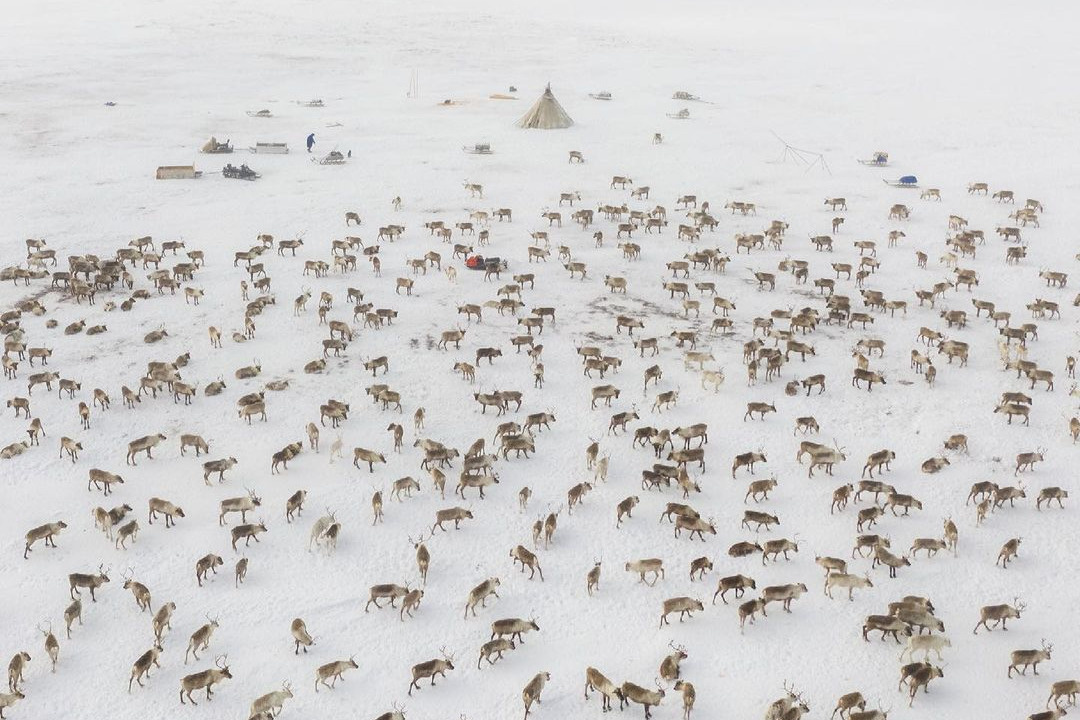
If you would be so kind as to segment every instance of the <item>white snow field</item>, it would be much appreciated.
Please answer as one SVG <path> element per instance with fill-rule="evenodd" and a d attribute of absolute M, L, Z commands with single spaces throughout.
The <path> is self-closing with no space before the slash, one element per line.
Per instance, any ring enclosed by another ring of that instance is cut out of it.
<path fill-rule="evenodd" d="M 284 718 L 375 718 L 401 703 L 409 720 L 520 718 L 523 686 L 539 671 L 552 673 L 533 718 L 597 717 L 601 699 L 583 697 L 585 667 L 652 689 L 670 643 L 686 647 L 683 676 L 697 688 L 694 718 L 760 718 L 793 682 L 816 717 L 827 717 L 841 694 L 857 690 L 892 719 L 1025 718 L 1045 707 L 1051 682 L 1080 676 L 1075 499 L 1037 511 L 1034 498 L 1047 485 L 1077 490 L 1067 356 L 1077 354 L 1075 283 L 1048 288 L 1040 270 L 1075 273 L 1080 55 L 1075 4 L 984 2 L 648 3 L 342 2 L 130 3 L 44 0 L 4 11 L 0 76 L 0 267 L 26 266 L 24 239 L 44 238 L 65 271 L 69 255 L 111 256 L 138 236 L 170 241 L 206 254 L 190 286 L 205 291 L 199 306 L 154 290 L 141 263 L 127 268 L 150 297 L 121 312 L 127 289 L 100 290 L 92 307 L 42 279 L 0 285 L 0 309 L 37 297 L 48 312 L 19 319 L 27 347 L 53 348 L 47 369 L 82 384 L 72 398 L 38 386 L 28 398 L 46 433 L 40 445 L 0 464 L 5 511 L 0 534 L 0 656 L 32 655 L 11 719 L 247 718 L 252 700 L 291 681 Z M 882 480 L 923 502 L 905 518 L 886 513 L 873 528 L 902 556 L 916 537 L 939 538 L 947 515 L 959 526 L 959 554 L 919 555 L 895 577 L 851 555 L 862 500 L 830 514 L 832 490 L 858 480 L 866 456 L 885 447 L 897 454 Z M 607 430 L 611 414 L 637 409 L 631 429 L 709 423 L 705 470 L 688 465 L 702 491 L 686 500 L 717 528 L 704 542 L 675 536 L 660 512 L 682 492 L 641 489 L 654 454 Z M 900 645 L 860 633 L 863 621 L 907 594 L 930 597 L 950 639 L 941 677 L 910 708 L 898 689 Z M 558 420 L 535 437 L 535 456 L 496 461 L 499 485 L 453 497 L 463 460 L 454 460 L 442 499 L 421 464 L 420 436 L 463 451 L 502 422 L 547 410 Z M 756 318 L 807 306 L 821 314 L 805 364 L 794 353 L 776 378 L 749 386 L 742 353 Z M 835 284 L 874 325 L 832 324 L 814 278 L 837 278 L 829 263 L 860 263 L 856 240 L 874 240 L 880 266 L 862 285 L 909 306 L 894 316 L 864 307 L 853 275 Z M 509 273 L 487 283 L 422 225 L 512 207 L 513 222 L 491 222 L 489 254 L 509 259 Z M 437 509 L 469 507 L 475 517 L 426 541 L 433 558 L 420 609 L 402 622 L 396 609 L 363 612 L 372 584 L 420 582 L 409 538 L 430 530 Z M 996 325 L 971 305 L 976 297 L 1039 327 L 1026 356 L 1056 376 L 1052 393 L 1001 367 Z M 318 375 L 302 367 L 322 355 L 319 292 L 334 295 L 328 320 L 352 322 L 346 287 L 399 316 L 378 331 L 353 322 L 354 341 Z M 231 262 L 263 233 L 304 242 L 294 256 L 271 249 L 261 257 L 277 302 L 255 318 L 256 337 L 242 344 L 245 269 Z M 586 232 L 569 220 L 572 210 L 625 203 L 634 211 L 666 206 L 670 224 L 659 233 L 634 232 L 641 259 L 624 260 L 614 224 L 599 214 Z M 245 584 L 234 588 L 230 531 L 217 523 L 218 504 L 248 488 L 263 499 L 249 520 L 269 529 L 242 551 L 251 563 Z M 955 276 L 941 261 L 952 214 L 986 236 L 958 266 L 978 273 L 978 287 L 948 289 L 931 309 L 914 294 Z M 190 407 L 163 393 L 125 409 L 120 386 L 137 388 L 148 364 L 189 353 L 182 377 L 200 388 Z M 389 223 L 407 227 L 399 241 L 380 241 L 381 278 L 361 254 L 357 270 L 304 276 L 305 260 L 332 261 L 331 241 L 357 234 L 368 247 Z M 329 397 L 352 405 L 340 429 L 346 457 L 329 463 L 334 430 L 272 475 L 269 456 L 304 436 Z M 731 256 L 725 271 L 690 269 L 690 298 L 702 300 L 699 318 L 662 287 L 666 263 L 709 247 Z M 529 358 L 509 345 L 521 318 L 540 305 L 557 308 L 540 337 L 546 384 L 535 389 Z M 545 581 L 520 573 L 508 555 L 542 515 L 561 510 L 552 547 L 537 550 Z M 540 628 L 493 666 L 476 661 L 495 619 L 535 617 Z M 169 601 L 177 606 L 159 663 L 143 687 L 126 692 L 133 661 L 152 646 L 151 613 Z M 549 83 L 576 125 L 563 131 L 519 130 L 513 124 Z M 804 582 L 809 590 L 786 614 L 777 603 L 740 634 L 737 607 L 768 586 Z M 455 306 L 495 300 L 497 290 L 523 271 L 536 274 L 516 317 L 485 306 L 482 322 L 467 322 Z M 1020 228 L 1028 256 L 1009 266 L 996 230 L 1028 197 L 1043 202 L 1038 224 Z M 994 511 L 979 528 L 967 489 L 978 480 L 1025 487 L 1027 497 Z M 843 557 L 874 586 L 829 600 L 815 555 Z M 111 571 L 67 639 L 68 573 L 91 573 L 102 563 Z M 123 551 L 95 528 L 91 510 L 129 504 L 141 530 Z M 709 201 L 719 225 L 694 244 L 676 238 L 684 193 Z M 227 654 L 232 677 L 180 707 L 180 680 Z M 178 452 L 182 432 L 208 438 L 211 459 L 237 458 L 223 483 L 202 483 L 202 458 Z M 869 362 L 888 384 L 852 388 L 853 348 L 861 338 L 883 338 L 886 351 Z M 570 515 L 566 491 L 593 476 L 584 463 L 591 436 L 610 459 L 609 473 Z M 669 334 L 694 329 L 707 371 L 723 369 L 727 380 L 714 395 Z M 395 294 L 395 277 L 414 277 L 405 263 L 431 250 L 458 269 L 456 284 L 436 268 L 416 277 L 412 295 Z M 831 477 L 794 460 L 802 439 L 846 448 Z M 790 561 L 728 557 L 733 543 L 795 538 Z M 407 696 L 411 668 L 446 647 L 456 669 Z M 982 605 L 1024 602 L 1008 631 L 972 633 Z M 1055 648 L 1037 674 L 1006 679 L 1010 651 L 1039 648 L 1043 639 Z M 782 246 L 736 253 L 735 233 L 760 233 L 774 219 L 790 223 Z M 308 551 L 310 527 L 330 507 L 342 525 L 336 552 Z M 971 346 L 966 368 L 915 340 L 922 326 Z M 266 394 L 267 421 L 237 419 L 236 399 L 286 378 L 289 389 Z M 575 349 L 589 344 L 623 360 L 617 373 L 586 378 Z M 692 283 L 709 282 L 736 306 L 730 335 L 712 331 L 712 299 Z M 710 604 L 719 577 L 749 574 L 758 586 L 738 602 Z M 472 393 L 522 390 L 521 411 L 482 414 Z M 1030 426 L 993 412 L 1005 390 L 1031 394 Z M 450 369 L 484 346 L 504 351 L 469 384 Z M 705 611 L 658 628 L 664 599 L 700 597 Z M 467 592 L 486 577 L 500 578 L 499 597 L 463 620 Z M 316 667 L 353 656 L 357 664 L 332 691 L 314 686 Z M 667 576 L 650 588 L 622 568 L 627 561 L 662 557 Z M 187 639 L 210 616 L 221 621 L 207 651 L 185 666 Z M 58 519 L 68 524 L 51 549 L 39 541 L 24 561 L 24 532 Z M 168 439 L 134 468 L 124 463 L 128 441 L 162 432 Z M 405 412 L 381 411 L 363 390 L 378 381 L 400 392 Z M 825 158 L 829 171 L 788 161 L 772 133 Z M 640 357 L 615 316 L 643 321 L 633 338 L 659 337 L 659 355 Z M 183 506 L 174 528 L 146 521 L 151 496 Z M 26 439 L 28 420 L 4 406 L 0 447 Z M 77 408 L 97 387 L 113 399 L 82 431 Z M 21 359 L 2 397 L 27 397 L 27 377 L 44 369 Z M 745 507 L 778 515 L 781 525 L 758 533 L 739 527 Z M 942 194 L 938 203 L 881 182 L 909 174 Z M 91 467 L 124 476 L 109 498 L 86 488 Z M 748 481 L 776 476 L 779 485 L 759 507 L 743 502 Z M 533 230 L 550 231 L 551 259 L 530 265 L 526 249 Z M 154 180 L 156 166 L 196 163 L 199 180 Z M 129 571 L 152 592 L 151 611 L 141 613 L 120 574 Z M 912 348 L 931 354 L 938 375 L 933 388 L 908 363 Z M 219 574 L 199 588 L 194 562 L 209 552 L 225 559 Z M 785 395 L 786 382 L 825 373 L 825 393 Z M 288 626 L 301 616 L 317 643 L 297 657 Z M 36 626 L 49 622 L 61 643 L 54 675 Z M 680 696 L 667 681 L 656 719 L 683 717 Z M 611 406 L 590 410 L 590 388 L 608 382 L 622 390 Z M 221 177 L 224 162 L 247 163 L 263 176 L 251 183 Z M 386 454 L 373 473 L 350 464 L 354 446 Z M 965 190 L 969 181 L 1015 192 L 1015 206 Z M 769 462 L 730 475 L 734 455 L 761 449 Z M 389 498 L 393 481 L 411 474 L 422 489 L 402 502 Z M 284 501 L 299 488 L 308 492 L 301 519 L 287 524 Z M 1014 456 L 1040 448 L 1046 459 L 1014 479 Z M 211 134 L 238 147 L 231 157 L 197 152 Z M 254 142 L 289 142 L 289 155 L 248 155 Z M 1024 538 L 1007 571 L 994 564 L 1003 542 Z M 460 350 L 435 348 L 442 331 L 467 328 Z M 689 580 L 689 561 L 706 555 L 715 565 L 702 582 Z M 564 244 L 588 276 L 572 280 L 557 256 Z M 808 261 L 808 283 L 776 268 L 785 259 Z M 743 421 L 748 401 L 776 404 L 765 420 Z M 1031 319 L 1036 297 L 1060 304 L 1060 316 Z M 108 325 L 103 335 L 63 334 L 77 320 Z M 83 444 L 77 463 L 57 455 L 62 435 Z M 641 503 L 616 529 L 615 504 L 635 494 Z M 390 371 L 373 380 L 361 361 L 386 355 Z M 353 156 L 341 167 L 311 163 L 334 148 Z M 794 435 L 795 418 L 814 415 L 820 435 Z M 952 463 L 936 475 L 919 472 L 922 461 L 943 454 Z M 970 454 L 942 451 L 952 433 L 968 435 Z M 941 309 L 968 311 L 966 328 L 947 328 Z M 657 392 L 679 391 L 675 408 L 652 411 Z M 602 558 L 599 592 L 586 594 L 586 572 Z M 372 526 L 371 495 L 383 491 L 385 522 Z M 760 292 L 751 271 L 775 272 L 776 290 Z M 879 148 L 892 156 L 885 169 L 857 164 Z M 834 252 L 816 252 L 807 236 L 833 234 Z M 656 363 L 664 378 L 643 393 L 643 371 Z M 404 450 L 393 452 L 390 422 L 405 425 Z M 727 201 L 755 202 L 756 216 L 725 211 Z M 627 294 L 609 294 L 605 275 L 627 278 Z M 262 375 L 236 381 L 234 370 L 258 361 Z M 293 301 L 307 287 L 314 296 L 297 317 Z M 220 376 L 228 389 L 211 398 L 201 391 Z M 582 202 L 558 207 L 560 192 L 580 191 Z M 471 156 L 460 148 L 487 142 L 495 153 Z M 422 405 L 427 428 L 414 433 L 411 414 Z M 906 221 L 887 218 L 896 202 L 911 208 Z M 821 200 L 844 196 L 848 210 L 832 212 Z M 210 347 L 207 327 L 223 330 L 223 348 Z M 163 326 L 169 337 L 151 345 L 142 337 Z M 464 181 L 483 184 L 483 200 L 464 191 Z M 521 513 L 517 492 L 527 485 L 534 495 Z M 627 189 L 609 187 L 613 174 L 633 178 Z M 515 84 L 518 100 L 488 100 Z M 415 68 L 421 97 L 405 97 Z M 363 224 L 345 227 L 344 212 L 359 212 Z M 682 89 L 710 102 L 671 100 Z M 561 210 L 561 229 L 539 217 Z"/>

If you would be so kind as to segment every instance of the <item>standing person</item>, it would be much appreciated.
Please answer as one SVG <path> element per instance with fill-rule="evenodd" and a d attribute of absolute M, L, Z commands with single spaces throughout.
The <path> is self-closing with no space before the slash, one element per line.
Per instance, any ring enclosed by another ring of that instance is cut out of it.
<path fill-rule="evenodd" d="M 315 136 L 313 132 L 307 136 L 306 142 L 307 148 L 307 152 L 310 153 L 312 152 L 312 149 L 315 143 Z"/>

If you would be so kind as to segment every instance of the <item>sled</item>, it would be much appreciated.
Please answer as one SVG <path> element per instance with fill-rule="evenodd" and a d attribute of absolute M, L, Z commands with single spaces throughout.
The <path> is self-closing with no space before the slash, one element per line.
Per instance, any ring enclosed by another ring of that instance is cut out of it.
<path fill-rule="evenodd" d="M 882 151 L 878 151 L 873 154 L 871 158 L 866 160 L 862 159 L 858 160 L 858 163 L 869 166 L 882 167 L 888 165 L 888 160 L 889 156 L 887 152 Z"/>
<path fill-rule="evenodd" d="M 490 269 L 496 269 L 500 271 L 505 271 L 508 267 L 508 262 L 498 257 L 492 257 L 484 258 L 483 256 L 475 255 L 466 259 L 465 264 L 466 268 L 471 270 L 486 271 Z"/>
<path fill-rule="evenodd" d="M 218 142 L 215 137 L 212 136 L 201 148 L 201 152 L 208 154 L 225 154 L 234 152 L 229 140 L 227 140 L 223 143 Z"/>
<path fill-rule="evenodd" d="M 335 150 L 330 152 L 322 158 L 312 158 L 312 162 L 322 165 L 337 165 L 344 164 L 346 160 L 345 156 L 338 151 Z"/>
<path fill-rule="evenodd" d="M 222 174 L 225 178 L 238 179 L 253 181 L 261 176 L 245 164 L 241 164 L 241 166 L 236 167 L 229 163 L 222 169 Z"/>
<path fill-rule="evenodd" d="M 672 99 L 688 101 L 701 101 L 701 98 L 688 92 L 684 91 L 677 91 L 673 94 Z"/>
<path fill-rule="evenodd" d="M 258 142 L 253 146 L 249 147 L 249 151 L 253 153 L 264 154 L 287 154 L 289 151 L 287 143 L 279 142 Z"/>
<path fill-rule="evenodd" d="M 597 100 L 608 101 L 612 100 L 612 96 L 610 92 L 604 91 L 596 93 L 589 93 L 589 97 Z"/>
<path fill-rule="evenodd" d="M 156 173 L 156 179 L 195 179 L 202 176 L 202 171 L 196 171 L 193 165 L 185 166 L 158 166 Z"/>
<path fill-rule="evenodd" d="M 271 111 L 267 109 L 256 111 L 247 111 L 246 114 L 250 117 L 265 118 L 269 118 L 273 117 Z"/>
<path fill-rule="evenodd" d="M 468 154 L 479 154 L 484 155 L 493 154 L 490 144 L 484 143 L 478 143 L 471 147 L 465 146 L 461 149 Z"/>
<path fill-rule="evenodd" d="M 683 108 L 676 113 L 668 113 L 667 117 L 674 119 L 690 119 L 690 112 L 687 108 Z"/>
<path fill-rule="evenodd" d="M 917 177 L 912 175 L 906 175 L 908 176 L 903 176 L 894 181 L 886 180 L 882 180 L 887 184 L 894 187 L 905 188 L 915 188 L 919 187 Z"/>
<path fill-rule="evenodd" d="M 320 99 L 314 99 L 307 101 L 296 101 L 298 105 L 304 107 L 319 108 L 324 107 L 324 102 Z"/>

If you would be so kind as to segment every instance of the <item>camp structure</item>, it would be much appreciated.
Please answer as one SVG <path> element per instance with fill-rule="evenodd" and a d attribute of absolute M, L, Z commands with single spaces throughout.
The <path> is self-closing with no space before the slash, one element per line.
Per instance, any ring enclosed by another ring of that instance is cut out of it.
<path fill-rule="evenodd" d="M 489 143 L 477 143 L 472 146 L 463 146 L 462 150 L 467 153 L 483 155 L 494 154 Z"/>
<path fill-rule="evenodd" d="M 610 92 L 604 91 L 593 93 L 589 93 L 590 97 L 597 100 L 608 101 L 612 100 L 612 96 Z"/>
<path fill-rule="evenodd" d="M 179 166 L 158 166 L 156 173 L 156 179 L 194 179 L 202 176 L 201 171 L 196 171 L 193 165 L 183 165 Z"/>
<path fill-rule="evenodd" d="M 201 152 L 208 154 L 223 154 L 233 152 L 233 148 L 228 139 L 223 143 L 218 142 L 215 137 L 212 136 L 201 148 Z"/>
<path fill-rule="evenodd" d="M 558 129 L 567 128 L 573 125 L 573 121 L 553 95 L 549 84 L 542 95 L 534 104 L 517 122 L 517 127 L 529 129 Z"/>
<path fill-rule="evenodd" d="M 289 151 L 287 143 L 281 142 L 255 142 L 257 143 L 249 148 L 250 152 L 261 154 L 287 154 Z"/>

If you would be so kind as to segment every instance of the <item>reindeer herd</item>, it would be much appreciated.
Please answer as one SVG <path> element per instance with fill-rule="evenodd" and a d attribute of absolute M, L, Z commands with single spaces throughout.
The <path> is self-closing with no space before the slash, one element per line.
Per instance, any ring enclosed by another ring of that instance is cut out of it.
<path fill-rule="evenodd" d="M 616 174 L 592 211 L 586 191 L 558 192 L 550 200 L 573 208 L 567 228 L 557 208 L 472 210 L 463 220 L 425 218 L 422 231 L 390 223 L 373 229 L 358 211 L 345 213 L 346 236 L 325 241 L 260 234 L 253 245 L 232 255 L 147 237 L 69 257 L 62 272 L 50 240 L 28 239 L 26 260 L 0 271 L 14 298 L 2 316 L 7 409 L 4 469 L 16 475 L 48 436 L 39 407 L 75 437 L 57 436 L 60 458 L 88 479 L 87 493 L 117 498 L 72 517 L 32 520 L 41 509 L 25 509 L 24 573 L 44 554 L 64 555 L 63 536 L 99 528 L 146 625 L 148 650 L 134 659 L 126 690 L 135 693 L 179 660 L 165 650 L 177 602 L 154 605 L 151 586 L 134 578 L 145 536 L 190 526 L 205 529 L 206 553 L 175 569 L 195 588 L 212 585 L 229 556 L 235 593 L 256 592 L 245 583 L 267 573 L 264 545 L 285 553 L 345 553 L 362 563 L 366 535 L 405 533 L 413 560 L 354 600 L 368 614 L 391 607 L 402 627 L 432 613 L 475 630 L 510 597 L 529 597 L 536 586 L 574 575 L 575 593 L 563 600 L 585 615 L 607 595 L 678 584 L 652 601 L 654 629 L 670 646 L 652 680 L 614 682 L 582 656 L 536 670 L 520 692 L 523 716 L 542 712 L 541 698 L 564 693 L 567 712 L 579 716 L 595 691 L 603 711 L 639 704 L 645 716 L 674 703 L 689 720 L 699 696 L 716 708 L 723 681 L 711 666 L 668 635 L 716 616 L 748 644 L 780 611 L 828 624 L 834 607 L 888 589 L 887 611 L 835 630 L 852 640 L 901 646 L 898 689 L 910 705 L 933 706 L 929 686 L 947 684 L 942 654 L 953 646 L 930 597 L 906 593 L 905 577 L 928 563 L 962 563 L 997 573 L 1026 562 L 1035 539 L 1005 538 L 996 559 L 960 551 L 963 540 L 1034 504 L 1039 525 L 1065 530 L 1067 478 L 1027 494 L 1051 450 L 1027 438 L 1031 417 L 1051 418 L 1055 451 L 1068 452 L 1080 436 L 1080 419 L 1068 412 L 1079 392 L 1055 387 L 1055 376 L 1074 379 L 1075 356 L 1044 351 L 1048 337 L 1072 341 L 1065 269 L 1027 266 L 1028 253 L 1040 255 L 1042 203 L 1030 198 L 991 234 L 952 214 L 943 226 L 912 229 L 913 217 L 964 190 L 928 189 L 917 203 L 880 207 L 883 243 L 865 237 L 848 214 L 862 200 L 833 196 L 817 207 L 832 232 L 798 239 L 783 218 L 752 228 L 763 203 L 729 200 L 717 218 L 699 195 L 680 195 L 670 210 L 648 200 L 659 191 Z M 216 314 L 206 340 L 168 322 L 141 336 L 148 354 L 174 349 L 119 387 L 82 387 L 78 336 L 108 333 L 142 304 L 172 305 L 179 289 L 186 300 L 178 311 Z M 334 635 L 318 637 L 296 616 L 281 644 L 315 657 L 313 694 L 332 691 L 350 675 L 383 673 L 380 659 L 362 651 L 334 661 Z M 976 370 L 990 368 L 1008 390 L 989 403 L 978 387 L 926 459 L 910 433 L 921 413 L 941 413 L 934 396 Z M 478 672 L 498 674 L 532 634 L 546 642 L 536 614 L 490 620 L 491 631 L 469 631 Z M 860 404 L 882 396 L 913 409 L 910 418 L 882 433 L 889 445 L 869 452 L 857 478 L 857 458 L 837 439 L 859 423 Z M 344 459 L 344 432 L 375 424 L 384 434 L 366 434 L 352 452 L 352 494 L 363 493 L 368 511 L 337 508 L 315 477 L 315 455 Z M 974 608 L 962 593 L 934 600 L 977 619 L 972 635 L 1031 624 L 1053 630 L 1057 619 L 1027 608 L 1018 586 L 1013 603 Z M 69 573 L 64 644 L 111 592 L 111 568 L 103 561 L 94 572 Z M 226 652 L 209 667 L 180 677 L 178 703 L 195 705 L 236 689 Z M 397 680 L 406 698 L 455 682 L 457 650 L 445 646 Z M 1054 663 L 1053 644 L 1044 639 L 984 667 L 1010 680 Z M 203 483 L 189 489 L 162 485 L 152 497 L 141 489 L 157 464 L 182 457 L 201 466 Z M 33 654 L 20 648 L 9 664 L 9 693 L 0 694 L 0 711 L 34 702 Z M 248 448 L 200 435 L 194 413 L 229 408 L 209 434 L 266 438 L 278 446 L 253 469 Z M 894 701 L 854 691 L 839 696 L 833 714 L 849 720 L 886 720 Z M 822 701 L 784 681 L 782 696 L 760 709 L 767 720 L 798 720 Z M 287 377 L 264 381 L 265 335 L 312 357 Z M 1017 447 L 1011 480 L 976 480 L 964 501 L 959 483 L 984 469 L 973 459 Z M 444 255 L 452 243 L 451 261 L 490 247 L 515 263 L 508 284 L 495 264 L 462 277 Z M 475 570 L 450 570 L 455 537 L 497 531 Z M 656 556 L 631 557 L 616 543 L 585 545 L 590 527 L 649 537 Z M 1060 719 L 1074 704 L 1080 681 L 1060 680 L 1032 720 Z M 249 719 L 274 718 L 296 694 L 291 680 L 251 701 Z M 218 648 L 219 616 L 207 616 L 188 642 L 182 665 Z M 97 430 L 115 413 L 134 414 L 146 434 L 112 443 Z M 853 544 L 826 555 L 814 523 L 846 522 Z M 1032 301 L 1012 310 L 1006 290 L 984 280 L 998 261 Z M 893 545 L 908 519 L 940 514 L 940 532 Z M 988 449 L 964 414 L 997 424 L 1002 449 Z M 324 508 L 304 540 L 291 541 L 309 498 Z M 53 672 L 64 672 L 63 649 L 46 619 L 45 650 Z M 195 495 L 223 491 L 216 527 Z M 554 476 L 528 469 L 550 455 L 572 459 Z M 792 497 L 815 497 L 812 523 L 783 503 Z M 618 555 L 631 583 L 606 577 L 603 555 Z M 720 576 L 709 606 L 694 589 L 715 567 Z M 451 597 L 438 580 L 462 571 L 469 591 Z M 299 284 L 290 319 L 271 290 Z M 983 211 L 1016 205 L 1014 192 L 996 189 Z M 431 384 L 461 403 L 421 405 Z M 204 384 L 212 358 L 236 369 Z M 583 673 L 585 700 L 569 700 L 570 679 Z M 931 276 L 928 250 L 940 243 L 942 275 Z M 464 182 L 468 203 L 485 198 L 481 183 Z M 889 278 L 928 278 L 900 293 Z M 565 552 L 556 539 L 568 532 L 583 546 Z M 541 219 L 542 230 L 518 230 L 521 216 Z M 379 720 L 402 720 L 406 709 L 396 702 Z M 749 476 L 742 500 L 724 488 Z M 705 553 L 676 568 L 683 547 Z M 989 192 L 987 183 L 970 184 L 971 201 Z M 752 434 L 759 442 L 738 448 L 732 438 Z M 906 336 L 908 312 L 923 327 Z M 85 315 L 61 329 L 56 316 Z M 732 249 L 748 266 L 730 269 Z M 549 232 L 561 241 L 553 262 Z M 790 582 L 764 584 L 777 571 Z M 686 216 L 669 230 L 669 212 Z M 246 494 L 230 490 L 239 474 Z"/>

